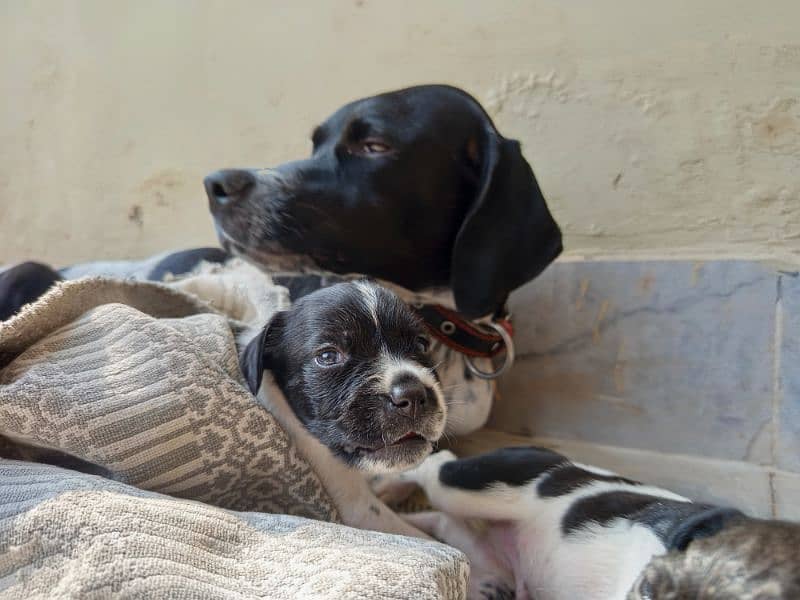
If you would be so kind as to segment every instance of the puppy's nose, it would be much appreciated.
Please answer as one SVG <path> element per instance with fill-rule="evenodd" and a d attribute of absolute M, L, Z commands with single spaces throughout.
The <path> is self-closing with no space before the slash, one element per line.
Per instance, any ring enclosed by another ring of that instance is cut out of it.
<path fill-rule="evenodd" d="M 390 390 L 391 408 L 407 416 L 415 417 L 418 411 L 426 403 L 427 392 L 423 383 L 411 374 L 400 374 L 392 383 Z"/>
<path fill-rule="evenodd" d="M 211 208 L 219 208 L 235 202 L 243 198 L 255 185 L 256 181 L 255 177 L 250 171 L 239 169 L 224 169 L 209 174 L 204 180 L 204 184 Z"/>

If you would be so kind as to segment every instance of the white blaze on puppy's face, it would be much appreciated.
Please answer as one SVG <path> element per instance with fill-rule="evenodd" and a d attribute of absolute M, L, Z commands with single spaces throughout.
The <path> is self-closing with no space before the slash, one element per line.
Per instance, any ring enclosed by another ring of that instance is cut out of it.
<path fill-rule="evenodd" d="M 383 389 L 388 391 L 395 380 L 403 374 L 409 374 L 417 378 L 424 384 L 434 389 L 436 392 L 440 403 L 444 404 L 441 395 L 438 383 L 433 373 L 432 369 L 422 366 L 420 363 L 403 358 L 395 356 L 387 352 L 382 354 L 380 358 L 379 367 L 381 385 Z"/>
<path fill-rule="evenodd" d="M 360 290 L 369 313 L 372 317 L 376 327 L 380 326 L 378 315 L 378 292 L 375 286 L 363 281 L 357 281 L 354 285 Z"/>
<path fill-rule="evenodd" d="M 379 388 L 383 393 L 390 394 L 393 384 L 406 374 L 420 381 L 424 386 L 432 391 L 436 405 L 440 407 L 442 415 L 440 430 L 436 432 L 436 438 L 440 438 L 445 428 L 447 413 L 447 406 L 439 384 L 432 368 L 426 367 L 417 362 L 385 352 L 381 355 L 378 365 Z"/>

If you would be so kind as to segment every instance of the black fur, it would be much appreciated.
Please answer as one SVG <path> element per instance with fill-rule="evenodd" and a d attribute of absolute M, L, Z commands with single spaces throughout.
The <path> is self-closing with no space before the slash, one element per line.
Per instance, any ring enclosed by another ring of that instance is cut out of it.
<path fill-rule="evenodd" d="M 744 515 L 738 511 L 688 502 L 684 502 L 651 495 L 626 491 L 615 491 L 602 493 L 578 500 L 565 514 L 562 521 L 562 531 L 565 536 L 579 531 L 593 524 L 604 526 L 617 519 L 627 519 L 645 526 L 652 530 L 664 543 L 668 549 L 684 550 L 693 539 L 710 536 L 720 531 L 727 521 Z"/>
<path fill-rule="evenodd" d="M 477 198 L 471 206 L 455 241 L 452 257 L 451 284 L 458 309 L 468 316 L 478 316 L 499 310 L 505 303 L 509 293 L 540 274 L 562 251 L 560 230 L 550 214 L 533 172 L 522 154 L 519 141 L 504 139 L 488 121 L 483 136 L 483 163 L 481 180 Z"/>
<path fill-rule="evenodd" d="M 671 530 L 665 539 L 668 550 L 684 551 L 692 541 L 713 536 L 732 523 L 745 519 L 745 515 L 740 511 L 730 508 L 704 506 L 704 510 L 700 510 Z"/>
<path fill-rule="evenodd" d="M 502 307 L 510 291 L 535 277 L 561 253 L 561 234 L 517 142 L 502 137 L 482 107 L 465 92 L 445 85 L 417 86 L 356 101 L 341 108 L 314 131 L 312 157 L 278 166 L 268 171 L 230 169 L 210 174 L 204 182 L 222 245 L 272 269 L 301 265 L 338 273 L 360 273 L 390 281 L 413 290 L 435 287 L 452 287 L 458 309 L 470 318 L 492 313 Z"/>
<path fill-rule="evenodd" d="M 63 279 L 61 275 L 46 265 L 34 262 L 25 262 L 14 266 L 0 273 L 0 321 L 8 319 L 14 315 L 25 305 L 34 301 L 56 283 Z"/>
<path fill-rule="evenodd" d="M 251 391 L 255 394 L 260 386 L 264 370 L 269 370 L 293 411 L 306 428 L 338 457 L 350 465 L 367 468 L 369 461 L 378 461 L 391 468 L 412 466 L 426 455 L 440 433 L 444 415 L 440 392 L 420 382 L 413 388 L 415 411 L 406 410 L 403 399 L 396 398 L 398 383 L 403 383 L 402 390 L 409 389 L 408 381 L 417 377 L 408 371 L 399 371 L 386 386 L 381 383 L 386 356 L 428 369 L 432 366 L 419 338 L 425 332 L 417 316 L 396 295 L 382 288 L 373 287 L 377 296 L 377 324 L 358 284 L 343 283 L 322 289 L 298 299 L 288 311 L 277 313 L 266 327 L 247 345 L 241 356 L 241 367 Z M 337 366 L 322 367 L 316 362 L 320 349 L 335 348 L 345 360 Z M 397 440 L 412 431 L 425 439 L 396 444 Z"/>
<path fill-rule="evenodd" d="M 111 479 L 115 479 L 115 472 L 103 466 L 59 450 L 32 446 L 27 446 L 14 443 L 9 449 L 2 454 L 3 458 L 53 465 L 62 468 Z"/>
<path fill-rule="evenodd" d="M 219 248 L 207 247 L 184 250 L 172 253 L 158 263 L 148 275 L 148 279 L 154 281 L 162 281 L 169 274 L 175 276 L 179 276 L 190 272 L 198 266 L 203 261 L 220 264 L 223 263 L 230 258 L 229 254 Z"/>
<path fill-rule="evenodd" d="M 443 464 L 439 472 L 439 481 L 446 486 L 469 490 L 484 490 L 495 483 L 503 483 L 514 486 L 523 486 L 549 470 L 568 463 L 568 458 L 550 450 L 534 447 L 509 447 L 472 457 L 464 458 Z"/>
<path fill-rule="evenodd" d="M 615 475 L 603 475 L 591 472 L 571 464 L 553 470 L 537 485 L 537 493 L 542 497 L 556 497 L 569 494 L 579 488 L 598 481 L 638 485 L 637 482 Z"/>
<path fill-rule="evenodd" d="M 270 356 L 270 349 L 267 344 L 271 332 L 273 340 L 279 340 L 280 336 L 278 332 L 283 327 L 284 313 L 280 312 L 271 318 L 270 322 L 246 345 L 240 356 L 240 367 L 248 387 L 252 394 L 256 395 L 261 385 L 266 364 Z"/>

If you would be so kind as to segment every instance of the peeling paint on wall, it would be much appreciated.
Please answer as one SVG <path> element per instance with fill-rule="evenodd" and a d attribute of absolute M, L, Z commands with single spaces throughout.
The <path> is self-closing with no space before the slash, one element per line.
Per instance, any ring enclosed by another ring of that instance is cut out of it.
<path fill-rule="evenodd" d="M 586 255 L 586 247 L 619 252 L 646 247 L 668 253 L 679 247 L 730 251 L 739 255 L 758 250 L 775 253 L 783 257 L 800 257 L 800 194 L 800 111 L 797 97 L 767 97 L 760 101 L 735 103 L 736 89 L 722 91 L 727 98 L 697 112 L 702 99 L 697 92 L 678 88 L 648 89 L 629 81 L 597 82 L 566 81 L 553 70 L 545 74 L 514 74 L 487 89 L 483 96 L 491 113 L 502 128 L 533 142 L 524 146 L 539 174 L 544 166 L 543 186 L 567 234 L 568 246 Z"/>

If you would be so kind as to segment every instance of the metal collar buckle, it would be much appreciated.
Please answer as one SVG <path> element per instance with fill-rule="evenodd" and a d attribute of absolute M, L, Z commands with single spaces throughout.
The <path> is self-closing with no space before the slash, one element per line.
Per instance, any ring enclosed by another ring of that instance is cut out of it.
<path fill-rule="evenodd" d="M 496 321 L 492 321 L 485 324 L 481 324 L 481 327 L 493 329 L 501 338 L 505 349 L 505 354 L 503 362 L 500 366 L 493 371 L 484 371 L 475 366 L 471 357 L 463 355 L 464 362 L 470 372 L 477 377 L 486 380 L 492 380 L 498 378 L 510 369 L 514 362 L 515 358 L 515 352 L 513 340 L 508 330 L 501 324 Z"/>

